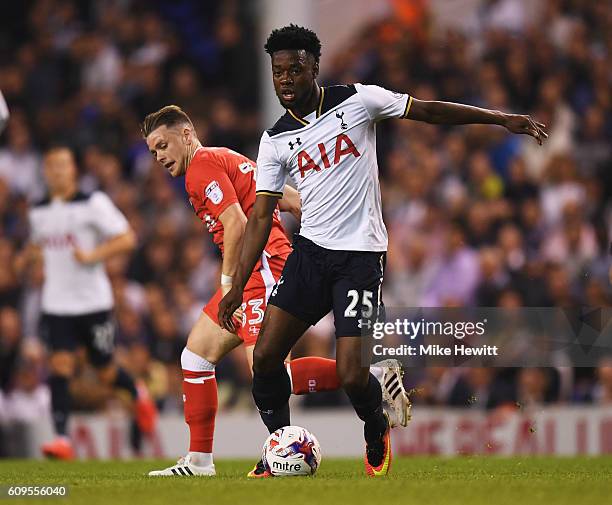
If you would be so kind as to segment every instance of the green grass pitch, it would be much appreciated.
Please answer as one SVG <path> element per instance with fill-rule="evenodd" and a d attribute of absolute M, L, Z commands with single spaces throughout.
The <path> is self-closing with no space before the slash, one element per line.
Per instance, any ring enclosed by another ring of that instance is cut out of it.
<path fill-rule="evenodd" d="M 400 504 L 437 505 L 458 504 L 529 505 L 534 504 L 557 505 L 580 505 L 612 503 L 612 457 L 582 458 L 560 458 L 544 457 L 522 458 L 466 457 L 451 459 L 432 457 L 397 458 L 393 461 L 392 474 L 385 478 L 371 479 L 364 475 L 362 462 L 354 459 L 324 459 L 317 476 L 308 478 L 279 478 L 252 480 L 245 477 L 253 462 L 245 460 L 220 460 L 216 462 L 218 476 L 213 478 L 147 478 L 145 472 L 166 466 L 167 461 L 61 462 L 0 460 L 0 487 L 11 485 L 69 485 L 69 496 L 62 498 L 0 498 L 0 505 L 46 503 L 94 505 L 98 504 L 137 505 L 161 504 L 182 505 L 192 503 L 202 505 L 315 504 L 360 504 L 385 505 Z"/>

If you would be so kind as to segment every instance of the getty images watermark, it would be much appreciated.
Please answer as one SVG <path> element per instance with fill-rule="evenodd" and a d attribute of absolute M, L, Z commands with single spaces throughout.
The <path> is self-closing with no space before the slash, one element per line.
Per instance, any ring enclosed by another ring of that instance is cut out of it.
<path fill-rule="evenodd" d="M 404 344 L 388 347 L 382 343 L 373 343 L 373 353 L 376 357 L 421 356 L 498 356 L 498 345 L 482 344 L 476 347 L 465 345 L 462 341 L 467 337 L 484 336 L 487 320 L 486 318 L 481 321 L 429 321 L 422 318 L 416 321 L 404 318 L 388 322 L 373 322 L 372 339 L 380 341 L 387 335 L 397 335 L 413 341 L 425 337 L 445 336 L 460 341 L 452 346 L 448 346 L 435 343 Z"/>
<path fill-rule="evenodd" d="M 390 358 L 398 359 L 406 366 L 488 366 L 511 367 L 558 366 L 589 367 L 598 366 L 602 359 L 612 359 L 612 308 L 588 307 L 464 308 L 419 308 L 393 307 L 386 309 L 384 318 L 380 316 L 378 320 L 363 318 L 359 322 L 363 337 L 362 356 L 363 364 Z"/>

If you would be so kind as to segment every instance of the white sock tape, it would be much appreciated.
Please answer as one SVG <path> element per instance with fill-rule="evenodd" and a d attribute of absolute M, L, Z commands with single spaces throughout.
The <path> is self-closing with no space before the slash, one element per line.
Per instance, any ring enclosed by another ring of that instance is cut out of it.
<path fill-rule="evenodd" d="M 211 363 L 204 358 L 196 354 L 185 347 L 182 352 L 181 357 L 181 366 L 183 370 L 198 372 L 207 371 L 214 371 L 215 365 Z"/>

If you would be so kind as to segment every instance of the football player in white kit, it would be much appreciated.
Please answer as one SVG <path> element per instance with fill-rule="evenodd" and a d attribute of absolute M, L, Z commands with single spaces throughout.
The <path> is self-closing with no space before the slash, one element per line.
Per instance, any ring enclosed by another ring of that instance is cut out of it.
<path fill-rule="evenodd" d="M 113 361 L 115 327 L 112 316 L 113 298 L 110 282 L 105 271 L 104 261 L 114 255 L 132 251 L 136 244 L 136 238 L 125 217 L 115 206 L 107 195 L 99 191 L 88 194 L 81 193 L 78 188 L 77 169 L 73 153 L 68 147 L 60 146 L 49 149 L 44 156 L 44 175 L 48 189 L 48 196 L 29 210 L 30 241 L 22 256 L 24 265 L 42 254 L 45 276 L 42 292 L 41 336 L 50 349 L 50 368 L 49 385 L 51 393 L 52 413 L 56 438 L 41 448 L 46 456 L 61 459 L 73 459 L 74 451 L 67 433 L 67 422 L 71 407 L 69 383 L 75 372 L 76 363 L 75 354 L 77 347 L 85 347 L 90 363 L 97 369 L 100 380 L 107 385 L 127 390 L 135 401 L 135 408 L 142 407 L 133 379 Z"/>
<path fill-rule="evenodd" d="M 302 201 L 301 228 L 282 274 L 270 298 L 253 358 L 253 395 L 263 421 L 271 432 L 290 423 L 288 403 L 290 384 L 283 363 L 284 358 L 306 329 L 332 310 L 334 315 L 337 341 L 336 364 L 340 380 L 359 418 L 363 420 L 366 444 L 365 467 L 367 475 L 376 477 L 388 474 L 391 461 L 389 423 L 383 412 L 381 388 L 362 361 L 362 341 L 372 324 L 383 317 L 381 290 L 387 245 L 387 232 L 383 221 L 376 154 L 376 122 L 389 118 L 405 118 L 432 123 L 455 124 L 482 123 L 504 126 L 511 132 L 532 135 L 540 144 L 546 136 L 543 125 L 524 115 L 508 114 L 460 104 L 419 100 L 407 94 L 389 91 L 378 86 L 357 84 L 323 87 L 317 83 L 321 45 L 316 33 L 301 27 L 291 25 L 272 32 L 264 48 L 271 57 L 272 75 L 276 93 L 286 112 L 273 127 L 262 134 L 257 163 L 257 198 L 246 228 L 240 262 L 234 277 L 232 289 L 220 303 L 219 319 L 228 330 L 233 326 L 231 315 L 242 302 L 242 288 L 267 239 L 273 211 L 289 175 L 295 182 Z"/>

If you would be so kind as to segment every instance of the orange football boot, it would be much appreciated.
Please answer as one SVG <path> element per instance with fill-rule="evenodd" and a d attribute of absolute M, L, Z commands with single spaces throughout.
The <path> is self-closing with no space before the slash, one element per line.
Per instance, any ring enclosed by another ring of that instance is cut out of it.
<path fill-rule="evenodd" d="M 45 457 L 52 459 L 65 460 L 73 460 L 75 457 L 74 449 L 69 439 L 65 437 L 57 437 L 52 441 L 42 445 L 41 450 Z"/>
<path fill-rule="evenodd" d="M 253 469 L 247 474 L 247 478 L 263 478 L 274 477 L 265 466 L 262 460 L 260 459 Z"/>
<path fill-rule="evenodd" d="M 387 428 L 382 436 L 383 452 L 382 462 L 377 466 L 371 465 L 368 460 L 368 448 L 366 444 L 366 452 L 364 458 L 365 467 L 367 475 L 371 477 L 379 477 L 386 476 L 390 470 L 392 458 L 392 454 L 390 434 L 390 424 L 388 415 L 385 411 L 385 416 L 387 420 Z"/>

